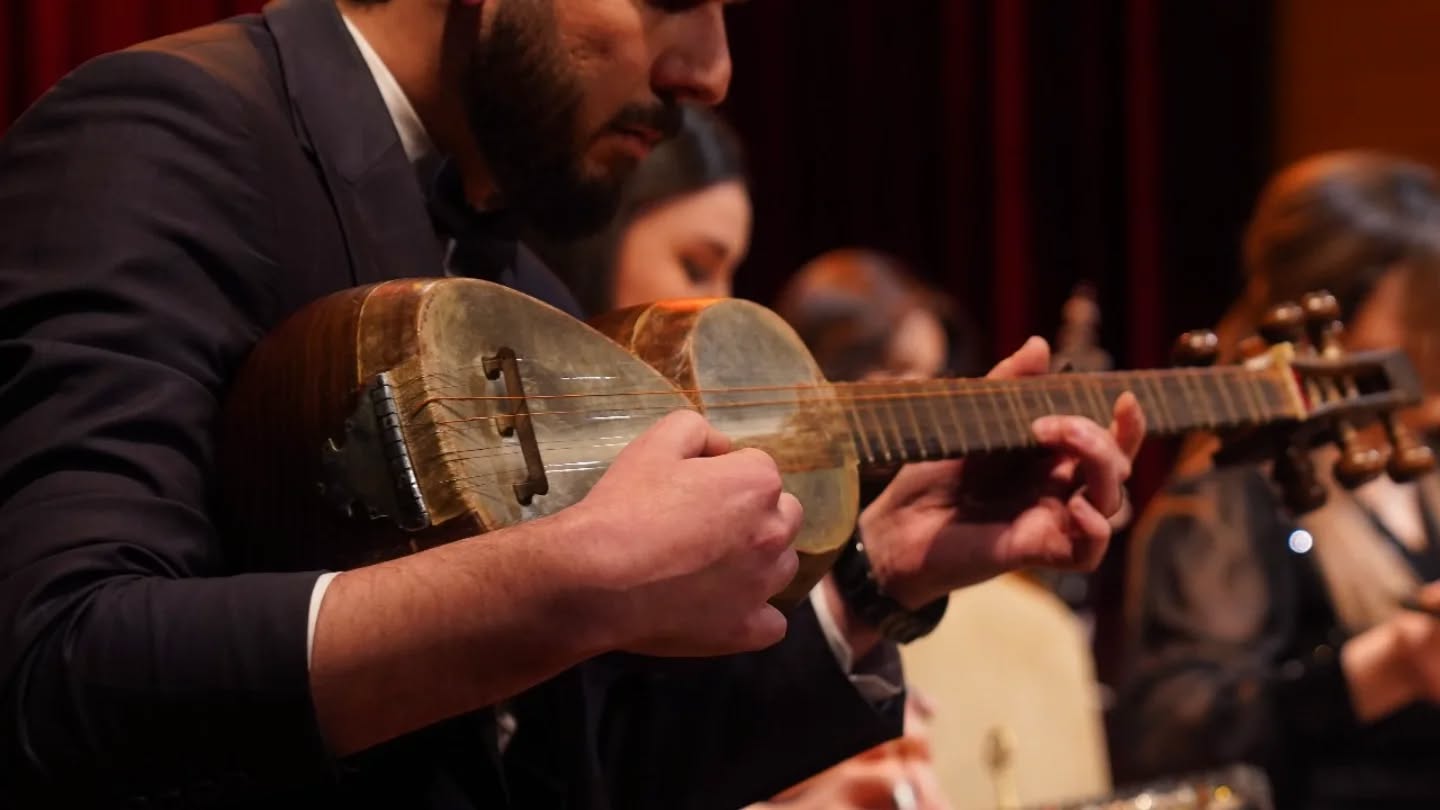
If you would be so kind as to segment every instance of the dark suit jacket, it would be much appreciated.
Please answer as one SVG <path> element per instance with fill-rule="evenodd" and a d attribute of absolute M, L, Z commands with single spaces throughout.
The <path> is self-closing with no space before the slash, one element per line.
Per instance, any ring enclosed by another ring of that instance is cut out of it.
<path fill-rule="evenodd" d="M 398 276 L 439 274 L 441 251 L 421 190 L 375 87 L 330 0 L 290 0 L 249 16 L 101 57 L 62 81 L 0 140 L 0 801 L 117 806 L 253 806 L 288 798 L 320 806 L 448 807 L 731 808 L 766 795 L 899 732 L 899 700 L 877 709 L 863 700 L 838 670 L 808 607 L 795 611 L 788 640 L 760 654 L 656 667 L 617 657 L 591 661 L 518 699 L 519 733 L 501 761 L 492 751 L 487 714 L 456 719 L 341 763 L 327 755 L 309 702 L 305 636 L 308 601 L 318 573 L 241 572 L 233 562 L 243 543 L 216 518 L 212 426 L 232 374 L 255 341 L 301 305 L 331 291 Z M 525 254 L 511 256 L 483 272 L 567 307 L 557 283 Z"/>

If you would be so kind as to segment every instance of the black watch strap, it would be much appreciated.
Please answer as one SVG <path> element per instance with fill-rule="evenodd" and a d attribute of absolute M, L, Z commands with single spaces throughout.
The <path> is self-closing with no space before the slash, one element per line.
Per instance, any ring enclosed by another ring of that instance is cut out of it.
<path fill-rule="evenodd" d="M 863 621 L 877 628 L 883 637 L 898 643 L 909 643 L 932 632 L 944 616 L 948 603 L 948 596 L 942 597 L 915 611 L 908 610 L 884 593 L 876 581 L 867 555 L 857 532 L 838 557 L 832 573 L 839 592 L 851 610 Z"/>

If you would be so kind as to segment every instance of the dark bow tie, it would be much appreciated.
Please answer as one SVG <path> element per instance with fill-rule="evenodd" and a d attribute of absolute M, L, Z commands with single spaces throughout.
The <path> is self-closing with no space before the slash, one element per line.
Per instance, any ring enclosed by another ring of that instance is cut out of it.
<path fill-rule="evenodd" d="M 477 211 L 466 198 L 462 179 L 453 161 L 445 161 L 435 175 L 426 194 L 429 211 L 438 235 L 454 241 L 449 261 L 449 271 L 454 274 L 497 281 L 514 270 L 523 221 L 520 216 L 511 210 Z"/>

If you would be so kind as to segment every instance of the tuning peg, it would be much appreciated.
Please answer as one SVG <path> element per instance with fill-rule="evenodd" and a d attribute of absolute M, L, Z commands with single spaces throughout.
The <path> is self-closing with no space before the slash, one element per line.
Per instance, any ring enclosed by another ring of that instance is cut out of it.
<path fill-rule="evenodd" d="M 1373 480 L 1386 471 L 1387 455 L 1376 448 L 1363 448 L 1356 445 L 1353 434 L 1342 441 L 1342 454 L 1332 470 L 1337 483 L 1348 489 L 1353 489 Z"/>
<path fill-rule="evenodd" d="M 1301 307 L 1304 311 L 1306 326 L 1311 342 L 1320 353 L 1325 354 L 1340 350 L 1339 344 L 1343 329 L 1340 305 L 1335 296 L 1327 291 L 1317 291 L 1302 296 Z"/>
<path fill-rule="evenodd" d="M 1320 356 L 1335 359 L 1344 354 L 1341 339 L 1344 331 L 1338 299 L 1328 291 L 1317 291 L 1303 295 L 1300 306 L 1304 313 L 1306 329 L 1311 345 Z M 1342 453 L 1333 471 L 1337 483 L 1348 488 L 1355 488 L 1374 479 L 1384 472 L 1388 461 L 1387 454 L 1377 449 L 1359 446 L 1354 426 L 1347 420 L 1339 420 L 1336 425 Z M 1341 381 L 1323 380 L 1321 387 L 1327 397 L 1342 397 L 1354 394 L 1354 381 L 1347 377 Z"/>
<path fill-rule="evenodd" d="M 1305 312 L 1296 304 L 1288 302 L 1274 306 L 1266 312 L 1259 329 L 1261 336 L 1271 345 L 1285 343 L 1299 343 L 1304 336 Z"/>
<path fill-rule="evenodd" d="M 1177 341 L 1172 353 L 1174 364 L 1183 367 L 1206 367 L 1214 364 L 1219 354 L 1219 342 L 1215 332 L 1208 330 L 1195 330 L 1182 334 Z"/>
<path fill-rule="evenodd" d="M 1385 414 L 1384 421 L 1393 449 L 1387 467 L 1387 472 L 1392 479 L 1401 483 L 1414 480 L 1434 469 L 1436 461 L 1432 450 L 1415 439 L 1410 430 L 1398 420 L 1394 414 Z"/>
<path fill-rule="evenodd" d="M 1274 475 L 1286 507 L 1294 515 L 1305 514 L 1322 506 L 1327 498 L 1326 490 L 1319 482 L 1313 461 L 1304 447 L 1296 444 L 1287 444 L 1276 461 Z"/>

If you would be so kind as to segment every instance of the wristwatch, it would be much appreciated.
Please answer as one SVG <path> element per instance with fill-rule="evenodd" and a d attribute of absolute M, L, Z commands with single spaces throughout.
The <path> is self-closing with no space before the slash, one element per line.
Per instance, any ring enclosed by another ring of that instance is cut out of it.
<path fill-rule="evenodd" d="M 832 571 L 833 579 L 842 598 L 851 610 L 863 621 L 877 628 L 883 637 L 898 643 L 909 643 L 932 632 L 944 616 L 948 603 L 948 596 L 944 596 L 914 611 L 908 610 L 886 594 L 876 580 L 858 530 L 838 557 Z"/>

